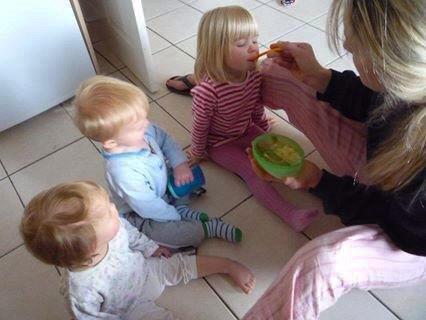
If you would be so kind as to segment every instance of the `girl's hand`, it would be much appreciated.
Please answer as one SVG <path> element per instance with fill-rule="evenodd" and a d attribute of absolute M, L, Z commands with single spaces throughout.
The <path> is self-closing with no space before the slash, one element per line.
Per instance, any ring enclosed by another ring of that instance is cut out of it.
<path fill-rule="evenodd" d="M 306 189 L 313 188 L 317 186 L 322 176 L 322 172 L 316 165 L 311 162 L 307 160 L 304 161 L 301 171 L 297 177 L 287 177 L 280 179 L 273 177 L 259 166 L 256 161 L 253 157 L 251 148 L 247 148 L 246 151 L 252 167 L 257 176 L 264 180 L 271 182 L 277 182 L 282 183 L 292 189 Z"/>
<path fill-rule="evenodd" d="M 171 257 L 171 253 L 169 249 L 165 247 L 159 246 L 159 248 L 151 255 L 154 257 L 164 257 L 169 258 Z"/>
<path fill-rule="evenodd" d="M 177 186 L 180 186 L 192 182 L 194 179 L 192 172 L 189 166 L 188 162 L 184 162 L 179 165 L 173 169 L 173 171 L 174 181 Z"/>
<path fill-rule="evenodd" d="M 293 75 L 301 81 L 310 86 L 320 93 L 324 93 L 331 78 L 331 70 L 325 68 L 320 65 L 316 58 L 312 47 L 307 43 L 285 42 L 279 41 L 270 45 L 270 49 L 281 49 L 280 53 L 272 51 L 268 53 L 268 57 L 274 58 L 277 63 L 291 71 Z"/>
<path fill-rule="evenodd" d="M 199 163 L 203 160 L 203 158 L 194 156 L 191 150 L 191 148 L 188 148 L 186 151 L 187 159 L 188 157 L 188 162 L 190 166 L 193 166 Z"/>

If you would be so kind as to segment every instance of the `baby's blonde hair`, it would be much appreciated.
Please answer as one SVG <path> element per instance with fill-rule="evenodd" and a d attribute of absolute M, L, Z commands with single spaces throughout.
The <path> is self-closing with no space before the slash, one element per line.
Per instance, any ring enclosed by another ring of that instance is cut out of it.
<path fill-rule="evenodd" d="M 239 6 L 228 6 L 217 8 L 207 12 L 202 17 L 198 28 L 197 51 L 197 56 L 195 64 L 195 81 L 200 82 L 205 75 L 215 82 L 220 83 L 230 81 L 231 78 L 226 66 L 225 61 L 230 52 L 231 44 L 240 38 L 258 35 L 257 25 L 251 14 L 245 9 Z"/>
<path fill-rule="evenodd" d="M 361 56 L 368 56 L 373 67 L 374 73 L 385 90 L 385 102 L 372 113 L 369 121 L 373 124 L 387 118 L 394 108 L 406 107 L 406 116 L 395 124 L 394 129 L 386 140 L 381 143 L 364 169 L 367 178 L 373 183 L 380 186 L 384 190 L 397 190 L 408 184 L 426 165 L 426 34 L 426 1 L 400 0 L 334 0 L 331 7 L 328 24 L 331 44 L 337 49 L 339 41 L 338 28 L 343 16 L 347 18 L 348 26 L 353 35 L 358 47 L 367 51 Z"/>
<path fill-rule="evenodd" d="M 93 225 L 94 219 L 89 215 L 94 209 L 94 201 L 100 197 L 104 198 L 105 202 L 109 201 L 107 192 L 101 186 L 89 181 L 80 181 L 60 184 L 36 195 L 26 206 L 20 226 L 20 230 L 26 247 L 35 257 L 45 263 L 66 268 L 76 268 L 88 265 L 92 262 L 93 253 L 96 248 L 96 234 Z"/>
<path fill-rule="evenodd" d="M 115 137 L 122 128 L 127 124 L 132 121 L 147 117 L 149 106 L 147 98 L 143 91 L 134 85 L 124 81 L 110 77 L 102 76 L 95 76 L 83 82 L 78 89 L 75 98 L 73 102 L 76 108 L 75 123 L 84 135 L 98 142 L 104 142 Z"/>

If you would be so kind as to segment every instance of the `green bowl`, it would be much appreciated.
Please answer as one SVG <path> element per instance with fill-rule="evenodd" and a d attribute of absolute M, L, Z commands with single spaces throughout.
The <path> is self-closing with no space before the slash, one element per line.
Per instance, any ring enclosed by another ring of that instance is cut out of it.
<path fill-rule="evenodd" d="M 261 168 L 262 168 L 271 175 L 277 178 L 281 178 L 291 176 L 297 176 L 301 169 L 304 158 L 304 151 L 295 141 L 285 136 L 274 134 L 264 134 L 259 136 L 252 141 L 252 153 L 254 158 Z M 282 156 L 283 151 L 287 156 Z"/>

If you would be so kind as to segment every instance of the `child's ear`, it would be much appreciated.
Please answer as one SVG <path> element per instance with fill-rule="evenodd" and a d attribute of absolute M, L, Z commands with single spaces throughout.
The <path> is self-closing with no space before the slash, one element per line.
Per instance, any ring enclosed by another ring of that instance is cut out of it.
<path fill-rule="evenodd" d="M 102 143 L 103 148 L 106 149 L 111 149 L 116 147 L 117 145 L 117 141 L 113 139 L 108 139 L 110 140 L 107 140 L 103 142 Z"/>

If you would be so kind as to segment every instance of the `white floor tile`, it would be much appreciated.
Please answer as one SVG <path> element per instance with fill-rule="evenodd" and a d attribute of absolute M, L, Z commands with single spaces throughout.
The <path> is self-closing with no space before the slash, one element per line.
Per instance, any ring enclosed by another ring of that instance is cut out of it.
<path fill-rule="evenodd" d="M 197 54 L 197 35 L 194 36 L 190 38 L 176 44 L 176 46 L 183 50 L 184 51 L 188 54 L 195 59 Z"/>
<path fill-rule="evenodd" d="M 228 6 L 235 5 L 243 7 L 249 10 L 253 9 L 262 5 L 263 4 L 259 2 L 254 0 L 198 0 L 191 3 L 191 6 L 203 12 L 204 12 L 208 11 L 217 7 Z"/>
<path fill-rule="evenodd" d="M 163 96 L 169 92 L 165 85 L 166 80 L 173 76 L 178 75 L 184 75 L 189 73 L 193 73 L 194 67 L 194 59 L 175 47 L 170 47 L 153 55 L 154 63 L 157 74 L 157 78 L 160 83 L 161 87 L 156 93 L 149 93 L 152 99 L 156 99 Z M 133 81 L 133 78 L 130 79 Z"/>
<path fill-rule="evenodd" d="M 18 229 L 22 214 L 23 208 L 15 191 L 9 179 L 0 180 L 0 197 L 2 203 L 0 207 L 0 256 L 22 244 L 23 242 Z"/>
<path fill-rule="evenodd" d="M 424 298 L 426 295 L 426 280 L 415 285 L 401 288 L 373 290 L 373 293 L 400 318 L 406 320 L 424 320 L 426 317 L 426 305 L 424 302 Z M 380 319 L 377 316 L 376 319 Z"/>
<path fill-rule="evenodd" d="M 93 44 L 94 43 L 98 42 L 107 38 L 110 36 L 108 24 L 106 19 L 97 19 L 86 23 L 87 28 L 90 36 L 90 40 Z"/>
<path fill-rule="evenodd" d="M 170 42 L 175 43 L 186 39 L 196 34 L 199 21 L 201 17 L 201 13 L 193 8 L 187 6 L 183 6 L 183 7 L 161 16 L 153 19 L 147 22 L 147 26 L 159 34 Z"/>
<path fill-rule="evenodd" d="M 114 54 L 106 40 L 105 40 L 98 42 L 93 45 L 94 49 L 97 51 L 111 63 L 115 68 L 119 69 L 124 67 L 124 65 L 118 57 Z"/>
<path fill-rule="evenodd" d="M 270 111 L 274 113 L 286 121 L 289 122 L 289 119 L 287 114 L 284 110 L 274 109 L 276 110 L 268 108 L 266 108 Z"/>
<path fill-rule="evenodd" d="M 283 6 L 279 1 L 271 1 L 266 4 L 286 14 L 290 15 L 306 22 L 310 21 L 320 16 L 328 11 L 332 0 L 320 0 L 322 1 L 314 0 L 297 0 L 292 4 L 287 6 Z"/>
<path fill-rule="evenodd" d="M 325 161 L 321 156 L 318 151 L 314 151 L 306 157 L 306 158 L 314 163 L 321 169 L 325 169 L 331 172 L 330 168 L 329 167 Z"/>
<path fill-rule="evenodd" d="M 202 245 L 198 253 L 205 254 L 224 256 L 234 259 L 244 264 L 250 268 L 256 277 L 256 287 L 250 295 L 245 295 L 229 281 L 230 279 L 219 276 L 211 276 L 207 277 L 208 281 L 225 302 L 235 313 L 240 319 L 257 300 L 271 283 L 284 265 L 293 255 L 297 249 L 307 242 L 306 237 L 293 231 L 280 220 L 277 216 L 260 206 L 257 201 L 251 198 L 225 216 L 224 221 L 231 223 L 241 228 L 243 232 L 243 239 L 240 244 L 234 245 L 218 240 L 211 240 Z"/>
<path fill-rule="evenodd" d="M 192 124 L 192 112 L 191 108 L 192 104 L 192 97 L 180 95 L 173 93 L 165 96 L 157 100 L 157 103 L 161 105 L 165 110 L 181 123 L 190 131 Z"/>
<path fill-rule="evenodd" d="M 327 13 L 309 22 L 309 24 L 325 32 L 326 31 L 327 19 Z"/>
<path fill-rule="evenodd" d="M 334 69 L 338 71 L 352 70 L 353 71 L 357 74 L 359 74 L 359 72 L 357 71 L 352 59 L 352 55 L 351 54 L 347 54 L 342 57 L 338 59 L 327 65 L 328 68 L 330 68 Z"/>
<path fill-rule="evenodd" d="M 258 25 L 259 37 L 259 42 L 265 45 L 282 36 L 303 25 L 303 22 L 299 21 L 267 6 L 262 6 L 253 10 L 252 13 Z"/>
<path fill-rule="evenodd" d="M 21 168 L 74 141 L 82 136 L 69 117 L 63 109 L 59 106 L 51 109 L 41 114 L 7 130 L 0 133 L 0 158 L 8 173 L 10 174 Z"/>
<path fill-rule="evenodd" d="M 184 148 L 190 144 L 190 137 L 189 132 L 162 109 L 159 105 L 154 102 L 150 102 L 150 107 L 149 118 L 152 123 L 156 124 L 162 128 L 174 139 Z"/>
<path fill-rule="evenodd" d="M 104 170 L 101 156 L 93 145 L 85 137 L 83 139 L 31 165 L 11 176 L 11 178 L 21 198 L 25 204 L 35 195 L 43 190 L 63 182 L 81 180 L 91 180 L 106 187 L 106 183 L 104 179 Z"/>
<path fill-rule="evenodd" d="M 206 183 L 205 188 L 207 192 L 191 203 L 189 207 L 205 212 L 212 217 L 220 217 L 245 199 L 250 196 L 250 192 L 242 179 L 230 172 L 222 168 L 210 161 L 205 161 L 200 164 L 206 179 Z"/>
<path fill-rule="evenodd" d="M 124 68 L 119 71 L 117 71 L 110 75 L 112 77 L 128 82 L 132 83 L 139 87 L 145 93 L 147 97 L 149 102 L 152 101 L 152 100 L 149 95 L 150 92 L 134 74 L 130 73 L 128 68 Z"/>
<path fill-rule="evenodd" d="M 395 320 L 399 319 L 390 312 L 384 306 L 368 293 L 360 290 L 352 290 L 352 291 L 340 298 L 336 304 L 322 313 L 319 320 L 339 320 L 343 319 L 348 320 Z M 407 320 L 412 318 L 402 318 Z"/>
<path fill-rule="evenodd" d="M 3 167 L 0 163 L 0 180 L 5 178 L 7 175 L 3 168 Z"/>
<path fill-rule="evenodd" d="M 65 305 L 62 297 L 59 293 L 59 276 L 54 267 L 43 264 L 39 262 L 27 252 L 23 246 L 3 257 L 0 261 L 0 307 L 2 319 L 37 320 L 52 319 L 69 319 L 70 317 L 65 310 Z"/>
<path fill-rule="evenodd" d="M 183 3 L 177 0 L 142 0 L 142 5 L 144 13 L 145 19 L 148 20 L 159 16 L 174 10 L 184 5 Z"/>
<path fill-rule="evenodd" d="M 104 75 L 108 75 L 116 71 L 116 68 L 110 63 L 102 56 L 98 53 L 96 51 L 96 56 L 98 63 L 100 71 L 100 73 Z"/>
<path fill-rule="evenodd" d="M 152 54 L 153 54 L 157 52 L 170 46 L 171 46 L 171 44 L 161 37 L 152 31 L 148 29 L 147 28 L 151 49 Z"/>
<path fill-rule="evenodd" d="M 310 44 L 313 48 L 316 57 L 320 64 L 325 65 L 329 63 L 338 58 L 338 54 L 334 52 L 328 48 L 326 34 L 322 31 L 315 28 L 309 25 L 302 26 L 303 27 L 289 33 L 284 36 L 277 39 L 281 41 L 300 42 L 306 42 Z"/>
<path fill-rule="evenodd" d="M 174 287 L 168 287 L 162 295 L 157 301 L 158 305 L 166 308 L 171 311 L 174 315 L 180 319 L 191 320 L 219 320 L 234 320 L 236 319 L 206 283 L 204 280 L 198 279 L 190 282 L 186 285 L 182 285 Z"/>

